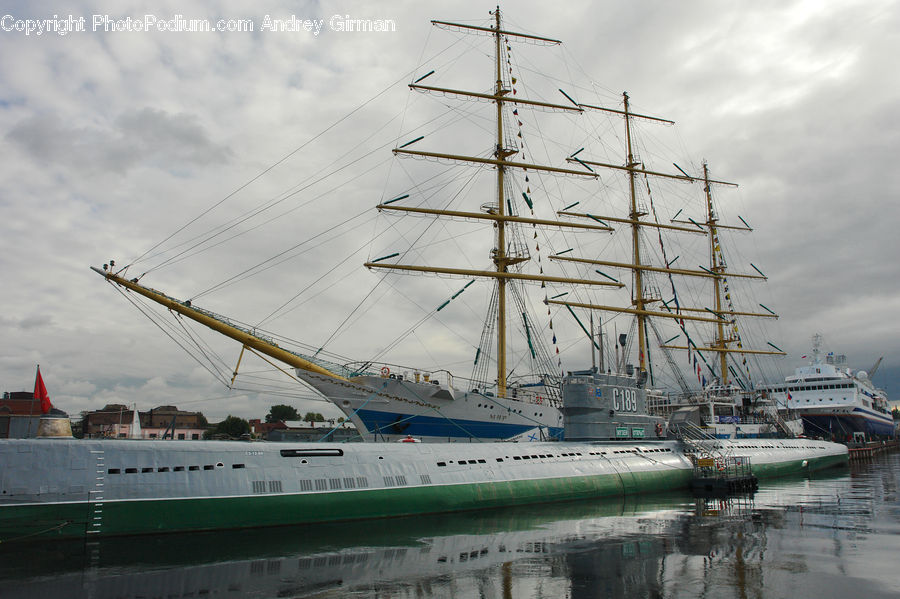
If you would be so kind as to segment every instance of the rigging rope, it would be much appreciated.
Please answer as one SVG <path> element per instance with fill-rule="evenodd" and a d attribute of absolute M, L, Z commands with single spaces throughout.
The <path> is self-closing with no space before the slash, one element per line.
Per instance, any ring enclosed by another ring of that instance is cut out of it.
<path fill-rule="evenodd" d="M 413 74 L 416 70 L 412 70 L 387 86 L 370 98 L 302 144 L 288 153 L 214 204 L 189 221 L 167 237 L 150 248 L 132 262 L 134 264 L 140 261 L 148 254 L 156 249 L 195 222 L 222 204 L 304 148 L 338 125 L 401 82 Z M 159 268 L 167 262 L 163 263 L 154 268 Z"/>

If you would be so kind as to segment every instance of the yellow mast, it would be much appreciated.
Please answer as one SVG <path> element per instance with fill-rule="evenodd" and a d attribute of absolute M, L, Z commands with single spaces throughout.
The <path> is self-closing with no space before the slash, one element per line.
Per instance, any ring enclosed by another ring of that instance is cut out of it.
<path fill-rule="evenodd" d="M 620 283 L 510 272 L 509 267 L 529 259 L 525 256 L 509 254 L 507 246 L 507 223 L 517 223 L 611 231 L 608 225 L 588 225 L 521 217 L 508 214 L 506 200 L 506 174 L 509 169 L 531 169 L 544 172 L 597 178 L 595 173 L 507 160 L 518 152 L 518 147 L 506 147 L 504 140 L 503 111 L 506 104 L 543 107 L 561 111 L 584 112 L 580 106 L 566 106 L 545 102 L 512 97 L 503 80 L 503 49 L 504 37 L 515 37 L 552 44 L 560 44 L 558 40 L 503 30 L 501 26 L 501 12 L 498 6 L 493 13 L 494 23 L 491 28 L 432 20 L 434 25 L 455 29 L 485 32 L 493 36 L 495 56 L 494 72 L 495 80 L 493 93 L 489 94 L 414 84 L 409 85 L 412 90 L 438 93 L 491 101 L 496 104 L 496 134 L 495 147 L 491 158 L 464 156 L 398 148 L 394 150 L 395 155 L 433 158 L 493 166 L 497 172 L 497 186 L 496 205 L 491 207 L 485 215 L 457 211 L 404 207 L 384 204 L 377 206 L 381 210 L 391 210 L 493 221 L 496 232 L 496 244 L 491 253 L 494 271 L 393 264 L 378 262 L 366 262 L 365 267 L 418 272 L 485 277 L 495 279 L 497 286 L 496 346 L 497 350 L 497 394 L 502 397 L 507 393 L 507 281 L 521 280 L 622 287 Z"/>
<path fill-rule="evenodd" d="M 244 347 L 248 347 L 270 357 L 297 368 L 332 378 L 347 381 L 345 377 L 336 374 L 292 352 L 282 349 L 275 344 L 225 321 L 207 312 L 191 306 L 189 301 L 185 302 L 179 301 L 151 288 L 141 285 L 134 280 L 128 280 L 109 271 L 91 267 L 94 271 L 103 276 L 109 281 L 139 294 L 177 313 L 187 317 L 241 343 Z"/>
<path fill-rule="evenodd" d="M 727 269 L 717 250 L 719 229 L 751 230 L 749 226 L 732 226 L 719 224 L 712 206 L 711 185 L 737 186 L 733 183 L 711 179 L 705 161 L 703 178 L 690 176 L 682 170 L 681 176 L 645 169 L 634 155 L 630 123 L 632 117 L 673 124 L 668 120 L 631 112 L 627 93 L 623 93 L 624 111 L 578 103 L 578 108 L 596 110 L 621 115 L 625 121 L 627 162 L 624 166 L 571 157 L 567 161 L 588 168 L 592 166 L 627 171 L 629 178 L 631 212 L 628 219 L 560 211 L 559 216 L 573 216 L 591 219 L 604 224 L 608 222 L 630 224 L 632 228 L 633 264 L 555 255 L 550 260 L 568 261 L 630 269 L 634 272 L 633 309 L 618 308 L 613 306 L 577 303 L 551 300 L 551 304 L 633 314 L 637 318 L 640 356 L 639 370 L 647 371 L 646 342 L 646 318 L 653 317 L 716 323 L 717 339 L 703 348 L 717 353 L 723 383 L 728 383 L 727 354 L 734 353 L 769 355 L 785 355 L 782 351 L 752 350 L 742 348 L 732 349 L 729 344 L 736 342 L 737 338 L 726 337 L 725 325 L 734 323 L 734 316 L 777 318 L 775 313 L 740 312 L 725 308 L 722 291 L 722 281 Z M 691 227 L 681 227 L 649 222 L 640 219 L 647 214 L 638 212 L 635 181 L 638 175 L 667 178 L 692 183 L 702 181 L 706 195 L 706 222 L 700 223 L 690 220 L 671 220 Z M 708 234 L 710 238 L 711 268 L 699 270 L 649 266 L 641 263 L 639 229 L 644 226 L 687 232 Z M 644 296 L 643 272 L 655 272 L 713 279 L 715 310 L 681 307 L 679 313 L 648 310 L 645 306 L 659 299 Z M 727 273 L 727 276 L 751 279 L 767 279 L 762 275 Z M 680 346 L 662 344 L 663 349 L 688 349 L 688 345 Z M 690 316 L 690 312 L 709 312 L 712 317 Z"/>
<path fill-rule="evenodd" d="M 706 199 L 707 215 L 707 226 L 709 231 L 710 253 L 710 270 L 717 275 L 713 280 L 715 312 L 720 315 L 724 309 L 722 300 L 721 285 L 721 278 L 725 272 L 725 266 L 720 259 L 717 249 L 718 241 L 717 219 L 713 209 L 707 162 L 704 159 L 703 166 L 704 190 Z M 716 325 L 716 338 L 713 345 L 714 350 L 725 350 L 728 343 L 734 340 L 725 338 L 724 322 L 720 320 Z M 723 386 L 728 384 L 727 351 L 718 351 L 719 358 L 720 380 Z"/>
<path fill-rule="evenodd" d="M 636 193 L 636 173 L 634 169 L 640 164 L 635 159 L 633 152 L 630 124 L 629 99 L 627 92 L 623 92 L 624 106 L 624 115 L 627 150 L 627 163 L 631 205 L 630 218 L 632 222 L 632 229 L 633 261 L 635 265 L 641 265 L 640 246 L 640 218 L 647 213 L 638 212 Z M 643 282 L 642 269 L 636 268 L 633 275 L 634 281 L 632 305 L 635 305 L 635 313 L 637 320 L 637 329 L 639 349 L 639 369 L 642 374 L 647 371 L 646 360 L 646 343 L 645 339 L 646 313 L 645 305 L 649 302 L 643 296 Z"/>
<path fill-rule="evenodd" d="M 495 10 L 495 45 L 496 85 L 495 90 L 497 111 L 497 141 L 495 155 L 499 163 L 497 167 L 497 205 L 498 215 L 502 217 L 504 213 L 504 186 L 505 168 L 504 161 L 512 152 L 505 148 L 503 142 L 503 97 L 507 90 L 503 90 L 501 60 L 501 35 L 500 12 L 499 6 Z M 506 331 L 505 327 L 506 317 L 506 278 L 497 277 L 498 291 L 497 342 L 497 377 L 498 395 L 503 398 L 506 394 Z M 497 230 L 497 246 L 494 251 L 493 260 L 498 273 L 506 273 L 509 262 L 506 255 L 505 244 L 505 224 L 504 220 L 497 220 L 496 224 Z"/>
<path fill-rule="evenodd" d="M 719 230 L 723 228 L 750 231 L 749 225 L 745 227 L 721 225 L 718 221 L 713 207 L 711 186 L 720 182 L 709 178 L 708 163 L 703 161 L 703 178 L 706 207 L 706 222 L 702 223 L 709 232 L 710 266 L 713 282 L 713 298 L 715 307 L 714 312 L 719 318 L 716 322 L 716 332 L 714 340 L 701 349 L 717 353 L 720 382 L 723 386 L 729 383 L 727 359 L 728 355 L 734 353 L 753 355 L 787 355 L 782 351 L 744 349 L 739 342 L 737 349 L 728 346 L 740 340 L 730 334 L 726 337 L 725 324 L 734 325 L 736 316 L 743 316 L 765 318 L 778 318 L 776 313 L 761 313 L 743 312 L 727 309 L 723 300 L 723 280 L 726 276 L 753 279 L 767 279 L 762 275 L 727 273 L 727 266 L 721 258 L 719 235 Z M 688 345 L 680 346 L 664 344 L 660 347 L 671 349 L 689 349 Z M 700 310 L 689 308 L 681 308 L 685 312 L 695 312 Z M 672 222 L 697 224 L 692 221 L 674 220 Z"/>

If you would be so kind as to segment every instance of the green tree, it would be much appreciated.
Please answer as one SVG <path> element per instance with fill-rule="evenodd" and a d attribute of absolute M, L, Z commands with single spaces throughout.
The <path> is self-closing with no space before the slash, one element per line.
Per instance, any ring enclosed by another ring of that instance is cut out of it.
<path fill-rule="evenodd" d="M 315 422 L 324 422 L 325 420 L 323 415 L 319 413 L 307 412 L 302 419 L 303 421 L 312 423 Z"/>
<path fill-rule="evenodd" d="M 287 405 L 281 404 L 271 406 L 268 414 L 266 415 L 265 420 L 268 423 L 289 421 L 290 420 L 300 420 L 300 416 L 296 409 Z"/>
<path fill-rule="evenodd" d="M 222 436 L 235 439 L 239 438 L 245 434 L 249 434 L 250 428 L 248 421 L 238 417 L 228 415 L 224 420 L 212 428 L 207 430 L 204 434 L 204 439 L 208 439 Z"/>

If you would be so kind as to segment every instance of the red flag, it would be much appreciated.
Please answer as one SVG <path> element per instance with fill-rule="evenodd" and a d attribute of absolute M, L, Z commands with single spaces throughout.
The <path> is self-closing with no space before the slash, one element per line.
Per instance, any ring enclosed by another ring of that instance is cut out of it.
<path fill-rule="evenodd" d="M 44 383 L 38 365 L 33 397 L 40 400 L 42 414 L 45 414 L 49 412 L 52 406 L 47 390 Z"/>

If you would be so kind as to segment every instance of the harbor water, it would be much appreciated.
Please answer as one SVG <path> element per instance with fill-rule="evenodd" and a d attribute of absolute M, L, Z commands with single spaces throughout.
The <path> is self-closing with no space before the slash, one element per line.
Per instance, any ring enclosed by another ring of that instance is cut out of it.
<path fill-rule="evenodd" d="M 719 499 L 676 493 L 535 506 L 505 510 L 315 526 L 50 543 L 8 542 L 0 546 L 0 597 L 168 598 L 199 597 L 507 598 L 691 597 L 865 599 L 900 596 L 896 557 L 900 554 L 900 452 L 799 478 L 763 481 L 755 494 Z"/>

